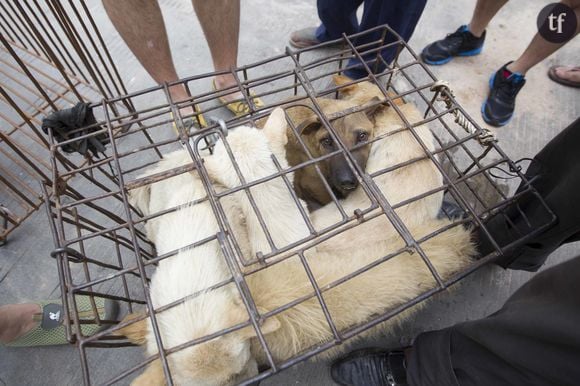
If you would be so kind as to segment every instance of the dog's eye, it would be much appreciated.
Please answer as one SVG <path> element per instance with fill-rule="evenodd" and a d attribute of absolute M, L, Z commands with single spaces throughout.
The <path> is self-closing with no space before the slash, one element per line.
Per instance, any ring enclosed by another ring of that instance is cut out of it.
<path fill-rule="evenodd" d="M 333 142 L 332 138 L 328 137 L 325 137 L 320 140 L 321 145 L 328 147 L 332 146 Z"/>
<path fill-rule="evenodd" d="M 367 141 L 369 137 L 367 132 L 359 132 L 357 136 L 357 142 L 363 142 Z"/>

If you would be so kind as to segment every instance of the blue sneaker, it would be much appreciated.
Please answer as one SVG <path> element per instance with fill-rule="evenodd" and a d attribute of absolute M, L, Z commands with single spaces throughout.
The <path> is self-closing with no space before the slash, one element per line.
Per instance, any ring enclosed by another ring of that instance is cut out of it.
<path fill-rule="evenodd" d="M 486 31 L 479 37 L 474 36 L 469 30 L 467 26 L 463 25 L 457 29 L 454 33 L 448 34 L 444 39 L 436 41 L 425 47 L 421 53 L 421 58 L 425 63 L 433 65 L 441 65 L 451 61 L 454 56 L 472 56 L 481 53 L 485 39 Z"/>
<path fill-rule="evenodd" d="M 516 96 L 524 85 L 526 81 L 524 75 L 517 73 L 513 73 L 506 68 L 511 62 L 508 62 L 492 75 L 489 82 L 490 87 L 490 91 L 487 99 L 482 106 L 482 116 L 485 122 L 496 127 L 502 126 L 508 123 L 512 118 L 515 107 Z"/>

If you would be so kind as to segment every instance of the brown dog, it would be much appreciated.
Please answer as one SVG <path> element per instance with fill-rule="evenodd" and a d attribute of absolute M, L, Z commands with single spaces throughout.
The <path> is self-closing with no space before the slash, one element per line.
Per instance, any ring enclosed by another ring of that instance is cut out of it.
<path fill-rule="evenodd" d="M 360 145 L 370 140 L 374 137 L 374 125 L 372 121 L 373 114 L 377 107 L 378 98 L 369 102 L 363 111 L 355 112 L 335 119 L 330 122 L 335 132 L 348 149 L 353 149 L 350 154 L 363 171 L 369 155 L 370 145 Z M 313 158 L 322 157 L 339 149 L 338 144 L 311 107 L 312 103 L 309 101 L 285 108 L 286 113 L 296 128 L 302 140 Z M 358 186 L 358 181 L 356 175 L 343 154 L 338 154 L 316 163 L 321 173 L 337 198 L 344 198 Z M 310 210 L 315 209 L 328 203 L 332 200 L 331 196 L 313 165 L 309 165 L 296 171 L 294 179 L 295 183 L 294 187 L 298 197 L 306 201 Z M 287 160 L 291 167 L 308 161 L 309 157 L 290 126 L 288 132 L 288 142 L 286 146 Z M 326 117 L 358 107 L 356 103 L 344 100 L 317 98 L 317 102 Z"/>

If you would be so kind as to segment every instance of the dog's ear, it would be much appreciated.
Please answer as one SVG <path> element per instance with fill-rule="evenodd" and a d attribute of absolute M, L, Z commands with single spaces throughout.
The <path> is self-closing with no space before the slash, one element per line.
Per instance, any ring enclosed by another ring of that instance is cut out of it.
<path fill-rule="evenodd" d="M 131 382 L 131 386 L 165 386 L 165 378 L 162 365 L 160 360 L 156 359 L 149 364 L 146 368 L 145 371 L 136 378 Z"/>
<path fill-rule="evenodd" d="M 357 83 L 351 84 L 353 80 L 343 75 L 334 75 L 333 80 L 336 85 L 340 87 L 339 89 L 339 93 L 341 96 L 348 95 L 352 94 L 359 86 Z"/>
<path fill-rule="evenodd" d="M 316 116 L 311 116 L 306 119 L 297 126 L 297 130 L 300 135 L 307 135 L 312 133 L 318 130 L 322 125 L 318 117 Z"/>
<path fill-rule="evenodd" d="M 287 123 L 286 119 L 285 114 L 282 108 L 278 107 L 272 111 L 263 129 L 266 136 L 270 144 L 281 145 L 282 147 L 286 145 L 288 140 L 287 135 Z"/>
<path fill-rule="evenodd" d="M 124 336 L 131 342 L 138 345 L 143 345 L 146 343 L 146 339 L 148 331 L 148 326 L 147 319 L 144 319 L 137 321 L 130 324 L 113 332 L 113 335 Z M 142 313 L 137 312 L 128 314 L 121 322 L 122 323 L 131 321 L 145 316 L 145 313 L 141 312 Z"/>
<path fill-rule="evenodd" d="M 378 97 L 376 96 L 367 102 L 362 106 L 364 110 L 363 110 L 369 119 L 374 122 L 374 118 L 376 113 L 380 111 L 382 108 L 386 107 L 385 104 L 377 103 L 381 101 L 382 100 Z"/>
<path fill-rule="evenodd" d="M 260 329 L 263 335 L 267 335 L 276 331 L 281 328 L 281 324 L 278 318 L 274 316 L 269 316 L 266 320 L 260 327 Z M 249 326 L 239 331 L 241 332 L 242 339 L 248 339 L 258 336 L 253 326 Z"/>

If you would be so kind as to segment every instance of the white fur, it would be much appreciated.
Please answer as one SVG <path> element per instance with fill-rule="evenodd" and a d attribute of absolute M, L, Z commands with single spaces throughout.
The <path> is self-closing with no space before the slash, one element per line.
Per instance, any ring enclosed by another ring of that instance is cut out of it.
<path fill-rule="evenodd" d="M 219 227 L 209 202 L 191 203 L 207 196 L 198 172 L 194 171 L 176 176 L 134 190 L 131 194 L 133 205 L 145 215 L 153 214 L 171 208 L 179 207 L 179 210 L 151 219 L 146 223 L 147 234 L 154 243 L 159 255 L 179 250 L 177 254 L 161 261 L 151 279 L 150 294 L 155 310 L 199 292 L 201 294 L 157 314 L 156 318 L 164 348 L 169 349 L 246 321 L 249 317 L 233 284 L 210 291 L 206 289 L 232 277 L 218 241 L 207 242 L 195 247 L 189 247 L 193 243 L 218 234 Z M 237 376 L 247 377 L 257 372 L 256 362 L 250 355 L 249 338 L 255 334 L 251 329 L 243 329 L 208 342 L 181 350 L 168 357 L 174 381 L 181 385 L 222 385 L 232 383 Z M 288 168 L 280 142 L 285 140 L 286 125 L 283 112 L 277 111 L 263 130 L 247 127 L 239 127 L 230 133 L 228 141 L 247 182 L 276 173 L 276 169 L 271 156 L 273 152 L 279 154 L 282 167 Z M 255 218 L 246 195 L 238 193 L 220 200 L 245 257 L 258 251 L 269 252 L 264 234 L 256 220 L 250 220 L 247 229 L 243 226 L 247 219 Z M 276 227 L 273 210 L 268 211 L 266 203 L 271 192 L 290 199 L 290 194 L 282 179 L 279 178 L 251 189 L 259 208 L 267 208 L 263 214 L 276 245 L 283 246 L 307 236 L 308 232 L 282 230 Z M 223 191 L 222 182 L 226 181 L 229 188 L 240 183 L 224 145 L 221 141 L 216 147 L 214 155 L 204 157 L 204 165 L 216 189 Z M 147 176 L 189 164 L 191 160 L 187 152 L 180 150 L 169 155 L 143 176 Z M 146 339 L 147 354 L 154 356 L 158 351 L 150 322 Z M 282 210 L 298 222 L 300 213 L 293 202 L 275 210 Z M 147 380 L 137 378 L 135 383 L 139 384 Z M 271 149 L 269 141 L 274 141 Z"/>
<path fill-rule="evenodd" d="M 374 315 L 411 299 L 435 286 L 434 279 L 418 254 L 403 253 L 322 294 L 338 330 L 344 330 L 366 321 Z M 406 245 L 383 215 L 375 219 L 338 235 L 320 245 L 305 252 L 305 258 L 318 285 L 322 288 Z M 256 361 L 264 363 L 265 357 L 250 327 L 203 344 L 189 348 L 171 356 L 183 359 L 170 362 L 180 384 L 211 385 L 227 385 L 239 377 L 255 375 Z M 159 316 L 165 347 L 173 347 L 166 340 L 174 344 L 208 334 L 208 325 L 212 324 L 214 332 L 225 326 L 248 321 L 248 316 L 239 304 L 235 290 L 207 293 L 199 300 L 188 301 L 167 317 Z M 276 360 L 284 360 L 310 347 L 333 338 L 317 297 L 312 297 L 283 312 L 268 318 L 261 329 Z M 218 257 L 220 251 L 208 247 L 181 259 L 177 258 L 160 265 L 152 281 L 151 297 L 170 300 L 178 293 L 182 296 L 228 275 Z M 284 156 L 285 130 L 277 130 L 283 119 L 279 111 L 272 114 L 271 121 L 279 124 L 264 128 L 263 134 L 254 129 L 239 128 L 227 138 L 247 183 L 277 172 L 270 158 L 274 153 L 283 168 L 287 167 Z M 249 275 L 246 279 L 254 301 L 261 313 L 272 310 L 314 292 L 302 263 L 296 255 L 286 260 Z M 308 236 L 309 232 L 286 186 L 280 177 L 252 188 L 252 193 L 278 248 Z M 460 227 L 455 227 L 422 244 L 423 249 L 441 276 L 447 277 L 468 265 L 473 249 L 469 232 Z M 393 204 L 441 184 L 441 178 L 426 160 L 423 166 L 404 168 L 405 172 L 395 173 L 374 179 L 378 188 Z M 246 239 L 250 256 L 259 251 L 266 253 L 271 249 L 244 192 L 238 192 L 230 202 L 229 216 L 241 218 L 234 232 L 238 241 Z M 371 172 L 416 156 L 417 150 L 406 135 L 396 134 L 374 145 L 366 169 Z M 442 199 L 440 194 L 398 211 L 413 235 L 417 237 L 447 225 L 450 221 L 434 219 Z M 219 143 L 212 157 L 207 157 L 204 164 L 211 178 L 224 189 L 234 188 L 241 184 L 230 163 L 224 145 Z M 174 222 L 195 222 L 199 225 L 178 226 L 177 232 L 190 226 L 201 234 L 200 219 L 206 220 L 204 232 L 216 232 L 216 225 L 206 204 L 195 213 L 182 210 L 185 218 L 177 217 Z M 312 215 L 316 228 L 335 221 L 333 203 Z M 342 202 L 348 213 L 366 203 L 367 198 L 358 190 Z M 377 121 L 379 134 L 394 128 L 398 123 L 390 114 Z M 156 243 L 165 243 L 160 238 L 177 238 L 173 234 L 151 235 Z M 418 128 L 420 134 L 429 145 L 430 132 L 425 128 Z M 164 232 L 163 227 L 153 224 L 147 228 L 154 232 Z M 177 195 L 182 194 L 176 188 L 165 191 Z M 203 272 L 202 285 L 198 285 L 199 272 Z M 168 264 L 175 264 L 175 272 L 171 273 Z M 252 358 L 246 357 L 251 342 Z M 154 200 L 152 185 L 150 203 Z M 192 263 L 203 258 L 203 264 Z M 151 347 L 152 336 L 147 339 Z"/>
<path fill-rule="evenodd" d="M 271 115 L 262 131 L 253 128 L 253 135 L 229 136 L 228 141 L 231 147 L 236 149 L 235 158 L 238 167 L 246 182 L 249 183 L 276 174 L 278 171 L 272 159 L 273 154 L 282 169 L 288 169 L 284 147 L 287 141 L 285 130 L 286 122 L 282 109 L 276 109 Z M 255 204 L 264 221 L 272 239 L 275 247 L 280 248 L 303 239 L 309 235 L 309 231 L 296 203 L 292 198 L 292 193 L 281 177 L 277 177 L 249 188 Z M 241 191 L 232 195 L 232 199 L 240 209 L 245 223 L 253 257 L 257 252 L 268 253 L 272 250 L 262 227 L 246 193 Z M 226 151 L 223 143 L 219 142 L 214 151 L 215 156 L 207 159 L 205 165 L 209 172 L 218 183 L 229 188 L 240 186 L 240 181 L 231 162 L 222 162 Z M 269 146 L 257 147 L 255 142 L 267 140 Z M 298 201 L 306 213 L 305 203 Z M 288 178 L 291 183 L 293 175 L 289 173 Z M 285 221 L 279 221 L 280 216 L 284 217 Z M 296 226 L 287 227 L 288 222 Z"/>

